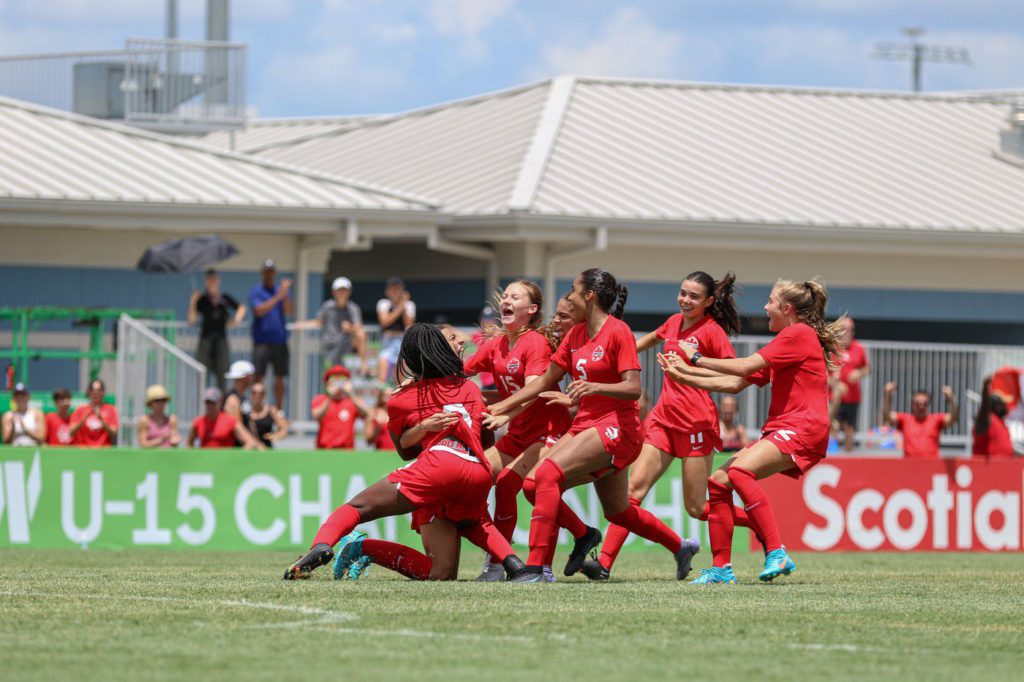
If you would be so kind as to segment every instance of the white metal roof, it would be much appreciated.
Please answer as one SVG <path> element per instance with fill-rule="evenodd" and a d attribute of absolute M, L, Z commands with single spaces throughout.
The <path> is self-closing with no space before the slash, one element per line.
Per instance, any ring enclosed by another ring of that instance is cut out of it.
<path fill-rule="evenodd" d="M 363 116 L 343 116 L 337 117 L 283 118 L 275 119 L 250 119 L 243 130 L 230 131 L 226 130 L 211 132 L 196 138 L 197 142 L 224 149 L 228 149 L 249 154 L 258 153 L 264 148 L 297 141 L 310 136 L 318 136 L 326 133 L 347 130 L 362 123 L 379 117 Z"/>
<path fill-rule="evenodd" d="M 0 203 L 21 205 L 30 200 L 146 205 L 194 206 L 334 210 L 429 211 L 433 201 L 305 169 L 291 168 L 279 162 L 222 151 L 174 138 L 0 97 Z"/>
<path fill-rule="evenodd" d="M 382 119 L 347 130 L 333 130 L 304 141 L 265 147 L 260 155 L 440 198 L 444 210 L 460 214 L 504 214 L 725 223 L 866 227 L 1024 233 L 1024 169 L 995 157 L 1009 110 L 1008 93 L 981 95 L 925 95 L 584 78 L 563 78 Z"/>

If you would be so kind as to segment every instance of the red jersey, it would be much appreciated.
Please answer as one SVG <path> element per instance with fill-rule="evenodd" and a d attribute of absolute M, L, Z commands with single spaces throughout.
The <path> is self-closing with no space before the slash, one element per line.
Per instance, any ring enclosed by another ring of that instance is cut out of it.
<path fill-rule="evenodd" d="M 319 428 L 316 443 L 317 449 L 350 449 L 354 447 L 355 427 L 355 421 L 358 414 L 357 407 L 350 397 L 345 396 L 337 400 L 331 400 L 328 395 L 320 394 L 311 399 L 311 410 L 315 410 L 326 402 L 331 401 L 325 412 L 319 420 Z"/>
<path fill-rule="evenodd" d="M 1009 431 L 1002 418 L 994 414 L 989 414 L 989 427 L 986 433 L 982 434 L 975 433 L 973 437 L 972 455 L 983 456 L 995 459 L 1008 459 L 1013 457 L 1015 453 Z"/>
<path fill-rule="evenodd" d="M 621 373 L 632 370 L 641 370 L 635 339 L 627 323 L 609 315 L 594 339 L 589 338 L 586 322 L 577 324 L 566 335 L 559 347 L 551 357 L 551 361 L 569 373 L 572 379 L 604 384 L 616 384 L 622 382 Z M 634 422 L 639 431 L 639 416 L 637 400 L 624 400 L 598 395 L 589 395 L 582 399 L 573 425 L 574 429 L 596 424 L 611 415 L 618 418 L 621 426 L 632 426 Z"/>
<path fill-rule="evenodd" d="M 912 415 L 908 413 L 897 413 L 897 427 L 903 434 L 905 458 L 934 459 L 940 459 L 940 435 L 945 426 L 946 415 L 942 413 L 935 413 L 929 414 L 922 420 L 918 420 Z"/>
<path fill-rule="evenodd" d="M 46 431 L 46 445 L 64 446 L 73 444 L 73 439 L 70 434 L 71 415 L 69 415 L 67 420 L 62 419 L 58 413 L 49 413 L 45 415 Z"/>
<path fill-rule="evenodd" d="M 109 434 L 103 427 L 99 417 L 93 414 L 91 404 L 84 404 L 75 409 L 71 417 L 71 423 L 75 424 L 84 419 L 84 423 L 75 435 L 75 444 L 84 447 L 111 447 L 113 442 Z M 105 422 L 116 430 L 118 426 L 118 416 L 114 406 L 105 403 L 100 406 L 100 412 Z"/>
<path fill-rule="evenodd" d="M 518 338 L 513 348 L 509 350 L 509 337 L 505 334 L 501 334 L 485 342 L 475 354 L 464 363 L 464 369 L 469 375 L 487 371 L 493 374 L 497 390 L 503 400 L 525 386 L 527 376 L 541 376 L 550 365 L 552 352 L 546 337 L 534 330 L 529 330 Z M 545 434 L 549 425 L 556 416 L 553 412 L 568 411 L 564 406 L 548 406 L 544 399 L 537 399 L 525 410 L 512 420 L 510 429 L 518 433 Z"/>
<path fill-rule="evenodd" d="M 447 377 L 435 379 L 423 379 L 400 389 L 388 400 L 388 429 L 397 442 L 403 432 L 438 412 L 449 412 L 459 415 L 460 419 L 443 431 L 428 432 L 419 443 L 424 451 L 432 449 L 448 452 L 464 459 L 474 459 L 490 469 L 483 452 L 480 435 L 481 421 L 484 404 L 480 389 L 470 380 Z"/>
<path fill-rule="evenodd" d="M 768 363 L 767 367 L 745 378 L 760 387 L 770 382 L 772 386 L 768 417 L 762 429 L 764 434 L 784 430 L 794 432 L 799 439 L 816 451 L 819 444 L 823 455 L 827 445 L 829 426 L 827 367 L 822 346 L 814 329 L 804 323 L 796 323 L 782 330 L 765 346 L 756 352 Z"/>
<path fill-rule="evenodd" d="M 200 448 L 233 448 L 238 446 L 234 433 L 237 421 L 234 417 L 222 410 L 213 421 L 205 415 L 198 417 L 192 422 L 192 427 L 200 443 Z"/>
<path fill-rule="evenodd" d="M 717 409 L 709 393 L 671 380 L 665 380 L 658 402 L 652 411 L 650 417 L 664 425 L 684 433 L 696 433 L 704 431 L 718 431 L 719 425 Z M 699 351 L 703 356 L 711 358 L 735 358 L 735 352 L 724 330 L 709 314 L 683 332 L 684 319 L 682 313 L 670 316 L 655 332 L 658 338 L 665 340 L 664 353 L 681 356 L 689 364 L 680 348 L 681 344 L 685 344 Z"/>
<path fill-rule="evenodd" d="M 846 350 L 839 352 L 838 360 L 842 363 L 839 374 L 839 379 L 847 388 L 841 399 L 841 404 L 860 404 L 861 400 L 860 381 L 851 382 L 848 378 L 853 371 L 868 367 L 867 357 L 863 347 L 855 338 Z"/>

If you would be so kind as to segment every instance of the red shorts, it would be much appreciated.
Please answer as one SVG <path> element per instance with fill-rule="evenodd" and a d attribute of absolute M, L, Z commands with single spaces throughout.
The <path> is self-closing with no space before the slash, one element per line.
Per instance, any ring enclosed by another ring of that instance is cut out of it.
<path fill-rule="evenodd" d="M 479 520 L 487 511 L 487 499 L 492 483 L 490 471 L 474 458 L 470 461 L 449 452 L 432 449 L 420 454 L 415 461 L 389 474 L 387 480 L 397 485 L 400 493 L 419 507 L 413 514 L 413 528 L 418 530 L 420 526 L 437 517 L 459 522 Z"/>
<path fill-rule="evenodd" d="M 517 457 L 533 445 L 539 443 L 543 444 L 546 438 L 546 434 L 543 430 L 536 433 L 515 433 L 510 431 L 495 443 L 495 447 L 500 453 L 513 458 Z"/>
<path fill-rule="evenodd" d="M 613 414 L 610 418 L 595 422 L 579 425 L 573 424 L 568 433 L 575 436 L 591 428 L 596 429 L 605 451 L 611 456 L 610 465 L 591 473 L 594 478 L 598 478 L 611 471 L 619 471 L 625 469 L 638 458 L 642 444 L 642 429 L 621 427 L 618 420 Z"/>
<path fill-rule="evenodd" d="M 694 433 L 685 433 L 671 428 L 652 418 L 648 418 L 645 425 L 646 431 L 644 442 L 672 455 L 677 458 L 694 457 L 701 457 L 713 454 L 714 451 L 721 449 L 721 440 L 718 432 L 711 430 Z"/>
<path fill-rule="evenodd" d="M 824 441 L 820 438 L 814 439 L 813 444 L 809 445 L 794 431 L 787 429 L 780 429 L 762 434 L 760 440 L 768 440 L 784 454 L 789 456 L 797 466 L 779 473 L 797 479 L 801 478 L 806 472 L 825 458 L 828 442 L 828 431 L 825 432 Z"/>

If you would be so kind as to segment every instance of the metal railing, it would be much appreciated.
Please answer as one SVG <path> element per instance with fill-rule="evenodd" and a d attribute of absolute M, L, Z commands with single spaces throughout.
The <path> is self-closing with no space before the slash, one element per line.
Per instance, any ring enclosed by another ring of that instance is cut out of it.
<path fill-rule="evenodd" d="M 244 125 L 247 111 L 247 49 L 245 45 L 225 42 L 129 38 L 123 50 L 45 54 L 0 57 L 0 95 L 102 119 L 121 120 L 132 125 L 169 132 L 240 127 Z"/>
<path fill-rule="evenodd" d="M 187 353 L 148 327 L 146 321 L 138 320 L 123 314 L 118 321 L 117 333 L 118 337 L 116 367 L 116 406 L 119 417 L 118 444 L 138 446 L 137 428 L 139 419 L 146 411 L 146 388 L 157 383 L 166 388 L 170 397 L 169 412 L 178 415 L 180 430 L 185 433 L 192 418 L 203 413 L 203 391 L 206 385 L 206 368 Z"/>

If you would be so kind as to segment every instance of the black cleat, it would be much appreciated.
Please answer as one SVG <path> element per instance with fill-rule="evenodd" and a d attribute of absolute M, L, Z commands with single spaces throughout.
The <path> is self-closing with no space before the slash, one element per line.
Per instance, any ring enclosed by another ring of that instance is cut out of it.
<path fill-rule="evenodd" d="M 527 567 L 525 563 L 514 554 L 511 554 L 503 560 L 502 565 L 504 568 L 505 573 L 504 580 L 510 580 L 517 575 L 524 571 Z"/>
<path fill-rule="evenodd" d="M 685 580 L 691 571 L 692 558 L 700 551 L 700 544 L 695 538 L 684 538 L 682 542 L 680 550 L 674 554 L 675 559 L 677 566 L 676 576 L 677 580 Z"/>
<path fill-rule="evenodd" d="M 334 553 L 331 547 L 325 543 L 321 543 L 313 546 L 305 555 L 301 557 L 287 569 L 283 577 L 284 580 L 290 580 L 307 579 L 313 570 L 321 566 L 328 564 L 334 557 Z"/>
<path fill-rule="evenodd" d="M 564 575 L 571 576 L 578 572 L 582 567 L 587 555 L 599 547 L 602 540 L 602 535 L 599 529 L 592 527 L 588 527 L 586 533 L 574 541 L 574 545 L 564 570 Z M 596 556 L 592 557 L 596 560 Z"/>
<path fill-rule="evenodd" d="M 543 582 L 543 569 L 539 566 L 525 566 L 507 578 L 506 583 L 530 584 Z"/>
<path fill-rule="evenodd" d="M 582 564 L 581 571 L 588 579 L 596 581 L 605 581 L 609 580 L 610 574 L 609 570 L 602 566 L 598 560 L 588 559 Z"/>

